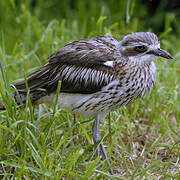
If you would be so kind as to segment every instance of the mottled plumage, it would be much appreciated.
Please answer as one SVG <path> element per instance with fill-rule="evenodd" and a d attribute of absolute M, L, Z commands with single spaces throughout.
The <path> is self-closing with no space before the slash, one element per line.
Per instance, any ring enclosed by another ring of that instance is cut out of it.
<path fill-rule="evenodd" d="M 94 38 L 84 40 L 76 41 L 67 45 L 59 51 L 55 53 L 49 57 L 49 63 L 47 64 L 36 72 L 28 77 L 28 84 L 30 89 L 32 90 L 36 89 L 40 87 L 46 89 L 50 93 L 56 90 L 57 82 L 62 79 L 62 85 L 61 92 L 80 93 L 86 94 L 89 93 L 93 93 L 101 90 L 102 87 L 106 85 L 113 80 L 113 73 L 114 75 L 113 69 L 103 64 L 109 60 L 114 61 L 117 56 L 117 52 L 116 45 L 118 41 L 114 39 L 106 37 L 92 37 Z M 26 90 L 24 82 L 23 81 L 16 84 L 15 85 L 17 89 Z"/>
<path fill-rule="evenodd" d="M 121 42 L 113 38 L 103 36 L 99 36 L 88 39 L 81 40 L 70 43 L 60 50 L 53 54 L 49 58 L 49 63 L 42 67 L 27 78 L 28 86 L 30 90 L 30 95 L 32 103 L 39 103 L 48 102 L 53 103 L 55 97 L 58 81 L 62 81 L 61 90 L 58 103 L 62 107 L 64 107 L 78 114 L 86 116 L 95 116 L 96 118 L 93 127 L 93 138 L 96 143 L 100 139 L 99 132 L 99 119 L 103 119 L 107 113 L 131 102 L 140 97 L 144 96 L 146 92 L 151 90 L 155 82 L 155 65 L 153 61 L 158 55 L 168 59 L 172 58 L 169 54 L 160 48 L 160 44 L 157 37 L 154 33 L 146 32 L 138 32 L 125 36 Z M 14 85 L 18 91 L 21 98 L 20 101 L 16 93 L 13 94 L 18 105 L 21 101 L 25 104 L 26 98 L 26 91 L 25 82 L 22 81 Z M 103 145 L 100 143 L 101 149 L 105 158 L 107 158 Z M 0 109 L 4 109 L 4 105 L 0 105 Z"/>
<path fill-rule="evenodd" d="M 134 48 L 141 45 L 148 47 L 155 47 L 159 48 L 159 42 L 156 35 L 150 32 L 145 33 L 136 33 L 125 36 L 122 42 L 112 38 L 101 36 L 95 37 L 88 39 L 76 41 L 67 45 L 59 51 L 53 54 L 49 58 L 49 63 L 44 66 L 27 78 L 30 91 L 32 95 L 32 101 L 34 102 L 40 98 L 39 92 L 42 91 L 42 97 L 47 96 L 47 97 L 41 99 L 37 102 L 45 102 L 50 94 L 54 93 L 55 95 L 58 81 L 62 81 L 61 93 L 67 93 L 60 95 L 59 100 L 60 105 L 65 107 L 76 113 L 88 116 L 94 116 L 98 113 L 104 114 L 116 109 L 121 106 L 125 105 L 139 97 L 145 96 L 143 95 L 152 88 L 155 82 L 155 64 L 151 61 L 141 61 L 141 57 L 144 52 L 140 52 Z M 14 85 L 20 92 L 26 92 L 24 80 Z M 71 101 L 68 97 L 69 104 L 65 102 L 67 98 L 66 96 L 71 96 Z M 152 51 L 149 56 L 154 56 Z M 77 94 L 78 100 L 75 94 Z"/>

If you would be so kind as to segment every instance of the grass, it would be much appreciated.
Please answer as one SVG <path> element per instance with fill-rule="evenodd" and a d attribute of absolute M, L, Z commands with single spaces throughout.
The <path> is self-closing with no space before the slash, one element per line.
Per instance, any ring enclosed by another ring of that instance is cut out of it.
<path fill-rule="evenodd" d="M 147 26 L 142 17 L 147 8 L 140 3 L 133 1 L 120 1 L 115 7 L 115 0 L 107 3 L 103 0 L 99 1 L 77 1 L 73 10 L 71 8 L 65 0 L 59 5 L 56 0 L 44 3 L 39 0 L 34 8 L 28 0 L 18 4 L 13 0 L 12 1 L 0 1 L 0 10 L 4 16 L 0 18 L 1 31 L 0 36 L 0 66 L 1 72 L 0 79 L 0 87 L 1 99 L 4 103 L 7 110 L 0 112 L 0 179 L 180 179 L 180 164 L 179 160 L 180 152 L 180 96 L 179 92 L 180 86 L 180 63 L 178 60 L 180 56 L 180 25 L 178 17 L 172 14 L 167 13 L 164 23 L 164 31 L 159 34 L 162 47 L 170 52 L 174 57 L 173 61 L 164 60 L 160 58 L 155 62 L 157 66 L 157 79 L 156 84 L 151 93 L 129 105 L 109 114 L 105 121 L 101 122 L 101 135 L 109 157 L 111 157 L 111 166 L 116 174 L 112 176 L 107 173 L 106 163 L 99 163 L 100 169 L 96 167 L 99 159 L 93 159 L 93 154 L 92 131 L 91 130 L 93 119 L 87 119 L 75 116 L 53 104 L 48 106 L 42 104 L 35 108 L 28 99 L 24 108 L 17 108 L 15 104 L 11 106 L 12 101 L 10 95 L 12 91 L 9 85 L 21 78 L 24 78 L 39 67 L 47 63 L 47 57 L 67 43 L 72 41 L 97 35 L 107 35 L 120 39 L 126 34 L 138 31 L 151 31 L 153 27 Z M 119 7 L 123 7 L 121 12 L 119 12 Z M 140 11 L 135 14 L 135 9 Z M 96 7 L 101 9 L 99 12 Z"/>

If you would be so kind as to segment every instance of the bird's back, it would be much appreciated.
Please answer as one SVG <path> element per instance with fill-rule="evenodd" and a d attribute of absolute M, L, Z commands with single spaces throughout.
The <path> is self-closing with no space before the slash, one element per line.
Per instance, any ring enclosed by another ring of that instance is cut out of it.
<path fill-rule="evenodd" d="M 153 62 L 147 63 L 139 63 L 126 60 L 127 57 L 121 55 L 119 48 L 121 43 L 115 39 L 103 36 L 98 36 L 92 38 L 73 42 L 67 45 L 59 51 L 53 54 L 49 58 L 49 63 L 27 77 L 28 86 L 30 90 L 30 95 L 32 103 L 40 102 L 44 102 L 50 97 L 52 101 L 47 101 L 53 102 L 53 96 L 56 92 L 58 81 L 62 81 L 60 98 L 58 103 L 65 107 L 66 107 L 75 112 L 92 114 L 96 111 L 104 111 L 108 112 L 128 103 L 143 95 L 152 88 L 155 80 L 155 67 Z M 14 93 L 13 96 L 16 100 L 17 104 L 25 103 L 26 99 L 26 90 L 25 81 L 22 81 L 14 85 L 19 93 L 20 94 Z M 3 107 L 1 104 L 1 110 Z"/>

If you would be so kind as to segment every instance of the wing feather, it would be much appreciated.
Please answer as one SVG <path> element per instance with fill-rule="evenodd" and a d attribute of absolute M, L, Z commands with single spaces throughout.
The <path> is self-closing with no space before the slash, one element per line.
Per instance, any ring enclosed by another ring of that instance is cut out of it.
<path fill-rule="evenodd" d="M 106 85 L 110 82 L 115 79 L 113 72 L 113 67 L 107 66 L 107 61 L 116 61 L 117 58 L 119 58 L 118 53 L 117 46 L 119 42 L 113 38 L 103 37 L 92 37 L 94 38 L 84 40 L 76 41 L 67 45 L 59 51 L 53 54 L 49 58 L 49 63 L 42 67 L 31 75 L 27 77 L 28 86 L 31 91 L 36 90 L 39 88 L 43 89 L 47 91 L 47 93 L 51 93 L 52 91 L 56 91 L 57 85 L 59 80 L 62 81 L 61 92 L 82 93 L 93 93 L 98 91 L 102 89 Z M 25 82 L 21 81 L 13 85 L 20 91 L 26 91 Z"/>
<path fill-rule="evenodd" d="M 81 40 L 68 44 L 63 48 L 59 51 L 53 54 L 49 57 L 49 62 L 52 63 L 58 62 L 60 63 L 64 63 L 72 65 L 76 65 L 86 67 L 92 67 L 96 65 L 103 65 L 104 67 L 104 63 L 110 60 L 111 61 L 115 61 L 115 60 L 118 56 L 118 47 L 119 43 L 120 42 L 115 39 L 107 37 L 102 36 L 98 36 L 89 39 Z"/>

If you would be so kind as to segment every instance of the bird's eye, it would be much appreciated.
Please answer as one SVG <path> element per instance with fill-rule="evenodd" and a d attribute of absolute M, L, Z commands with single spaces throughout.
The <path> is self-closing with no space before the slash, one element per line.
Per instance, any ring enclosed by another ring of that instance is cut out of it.
<path fill-rule="evenodd" d="M 144 45 L 140 45 L 142 46 L 136 46 L 135 49 L 136 51 L 141 52 L 145 52 L 147 49 L 148 48 Z"/>

